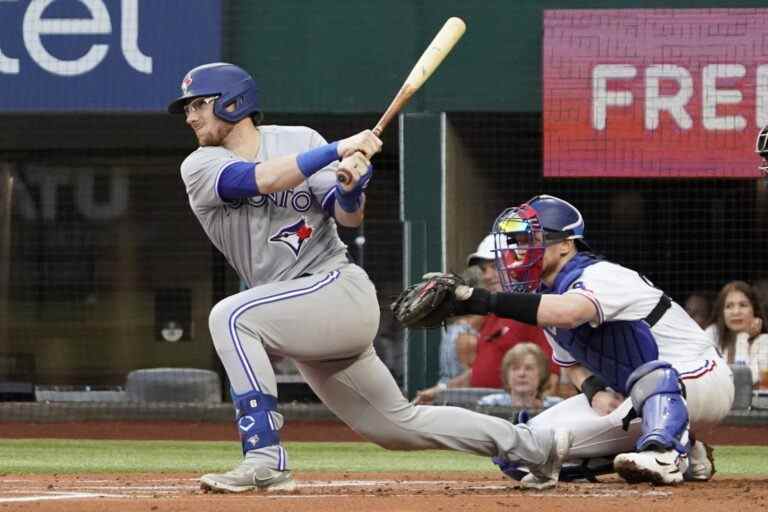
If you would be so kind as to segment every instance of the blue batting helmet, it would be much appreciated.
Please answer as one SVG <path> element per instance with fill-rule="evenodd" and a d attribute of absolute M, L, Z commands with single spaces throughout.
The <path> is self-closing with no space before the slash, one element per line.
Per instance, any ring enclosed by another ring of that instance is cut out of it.
<path fill-rule="evenodd" d="M 188 72 L 183 79 L 181 85 L 182 95 L 169 104 L 168 109 L 169 113 L 182 113 L 184 106 L 189 100 L 199 97 L 217 96 L 214 105 L 214 114 L 221 119 L 234 123 L 259 112 L 258 92 L 256 83 L 250 74 L 241 68 L 232 64 L 218 62 L 207 64 L 196 67 Z M 232 111 L 227 110 L 231 105 L 235 105 Z"/>
<path fill-rule="evenodd" d="M 492 229 L 494 237 L 496 264 L 502 286 L 507 291 L 516 291 L 523 292 L 536 290 L 539 286 L 543 267 L 543 257 L 547 246 L 565 240 L 573 240 L 579 250 L 591 250 L 583 239 L 584 233 L 584 222 L 581 213 L 571 204 L 554 196 L 540 195 L 517 207 L 508 208 L 498 216 Z"/>

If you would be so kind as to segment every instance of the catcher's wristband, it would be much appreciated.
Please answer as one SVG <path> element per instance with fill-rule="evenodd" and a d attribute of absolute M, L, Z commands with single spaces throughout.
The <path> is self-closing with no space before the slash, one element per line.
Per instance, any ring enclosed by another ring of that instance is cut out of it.
<path fill-rule="evenodd" d="M 596 393 L 607 390 L 607 384 L 599 377 L 595 375 L 591 375 L 582 382 L 581 391 L 585 395 L 591 407 L 592 401 Z"/>

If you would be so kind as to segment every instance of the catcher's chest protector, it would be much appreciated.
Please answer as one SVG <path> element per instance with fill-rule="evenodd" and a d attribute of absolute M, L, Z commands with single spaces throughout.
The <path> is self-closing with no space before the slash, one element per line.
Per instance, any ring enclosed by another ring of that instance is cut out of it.
<path fill-rule="evenodd" d="M 547 328 L 546 332 L 578 362 L 600 377 L 615 391 L 626 394 L 625 385 L 630 374 L 644 363 L 658 359 L 658 346 L 648 324 L 642 319 L 632 321 L 608 321 L 594 328 L 587 323 L 573 329 Z M 577 254 L 559 273 L 551 290 L 544 290 L 544 293 L 564 294 L 581 275 L 585 268 L 600 261 L 586 254 Z"/>

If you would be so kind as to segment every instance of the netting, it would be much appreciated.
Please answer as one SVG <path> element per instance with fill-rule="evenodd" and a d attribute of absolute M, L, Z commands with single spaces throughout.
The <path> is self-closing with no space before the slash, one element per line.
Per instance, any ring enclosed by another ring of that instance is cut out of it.
<path fill-rule="evenodd" d="M 227 396 L 228 384 L 209 337 L 208 314 L 214 303 L 238 291 L 241 283 L 222 256 L 213 248 L 191 212 L 177 169 L 186 152 L 175 149 L 151 155 L 128 148 L 94 152 L 85 147 L 62 156 L 54 151 L 37 155 L 25 152 L 7 153 L 3 162 L 3 245 L 2 274 L 8 285 L 2 288 L 0 355 L 0 399 L 52 401 L 220 401 Z M 362 229 L 339 228 L 353 258 L 365 267 L 381 293 L 382 314 L 386 317 L 389 298 L 402 280 L 400 230 L 397 215 L 397 148 L 392 131 L 386 139 L 388 149 L 376 159 L 376 178 L 370 186 L 367 219 Z M 310 125 L 332 141 L 373 124 L 369 116 L 297 116 L 270 114 L 265 123 Z M 289 363 L 275 362 L 285 400 L 311 399 L 313 395 Z M 377 344 L 397 375 L 402 374 L 400 337 L 385 319 Z"/>

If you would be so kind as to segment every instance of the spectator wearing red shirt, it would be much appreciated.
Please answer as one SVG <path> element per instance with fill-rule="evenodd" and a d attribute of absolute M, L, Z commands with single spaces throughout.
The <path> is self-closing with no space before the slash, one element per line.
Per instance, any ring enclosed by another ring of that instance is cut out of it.
<path fill-rule="evenodd" d="M 476 353 L 471 369 L 470 386 L 475 387 L 503 388 L 501 369 L 502 360 L 507 351 L 515 345 L 522 342 L 532 342 L 539 346 L 549 358 L 550 372 L 550 381 L 544 389 L 555 390 L 559 379 L 559 366 L 553 363 L 551 358 L 552 350 L 540 328 L 511 320 L 499 318 L 494 315 L 487 315 L 478 335 Z"/>

